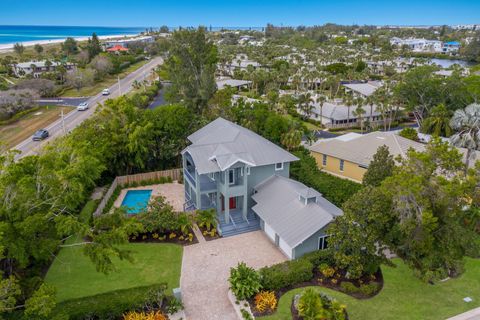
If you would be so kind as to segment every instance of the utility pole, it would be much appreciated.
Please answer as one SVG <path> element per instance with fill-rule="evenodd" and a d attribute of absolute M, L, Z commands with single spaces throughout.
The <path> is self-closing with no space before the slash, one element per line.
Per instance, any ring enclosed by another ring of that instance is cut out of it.
<path fill-rule="evenodd" d="M 118 81 L 118 84 L 119 96 L 123 95 L 122 94 L 120 80 L 119 74 L 117 77 Z"/>
<path fill-rule="evenodd" d="M 62 125 L 63 133 L 66 134 L 65 122 L 63 108 L 61 110 L 61 117 Z"/>

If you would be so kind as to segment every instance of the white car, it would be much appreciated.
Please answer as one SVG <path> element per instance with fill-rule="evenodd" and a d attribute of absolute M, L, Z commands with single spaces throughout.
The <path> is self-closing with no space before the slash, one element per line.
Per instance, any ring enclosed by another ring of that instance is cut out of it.
<path fill-rule="evenodd" d="M 105 96 L 110 94 L 110 93 L 109 89 L 105 89 L 101 92 L 103 93 L 101 94 Z"/>
<path fill-rule="evenodd" d="M 80 111 L 84 111 L 88 109 L 89 108 L 89 104 L 87 102 L 83 102 L 81 103 L 77 106 L 77 110 Z"/>

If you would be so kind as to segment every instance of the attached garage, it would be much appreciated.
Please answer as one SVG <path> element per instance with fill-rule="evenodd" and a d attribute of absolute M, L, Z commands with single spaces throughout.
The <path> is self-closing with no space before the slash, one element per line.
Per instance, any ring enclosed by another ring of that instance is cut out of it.
<path fill-rule="evenodd" d="M 341 210 L 324 198 L 316 190 L 307 187 L 302 183 L 280 176 L 272 176 L 255 187 L 255 192 L 252 198 L 256 204 L 251 208 L 260 218 L 263 229 L 269 238 L 292 260 L 305 254 L 319 249 L 318 245 L 319 237 L 326 237 L 325 228 L 338 216 L 342 214 Z"/>

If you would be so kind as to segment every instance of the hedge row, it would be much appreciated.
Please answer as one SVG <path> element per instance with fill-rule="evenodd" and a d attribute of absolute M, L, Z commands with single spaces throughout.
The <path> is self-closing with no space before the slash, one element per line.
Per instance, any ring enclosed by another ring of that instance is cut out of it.
<path fill-rule="evenodd" d="M 318 169 L 315 159 L 310 155 L 308 150 L 303 149 L 294 153 L 295 155 L 300 158 L 300 161 L 293 162 L 291 166 L 291 174 L 292 178 L 297 180 L 314 189 L 321 193 L 325 198 L 340 208 L 343 204 L 343 203 L 362 188 L 362 185 L 349 180 L 340 178 L 323 172 Z"/>
<path fill-rule="evenodd" d="M 310 280 L 313 278 L 313 272 L 314 266 L 308 259 L 300 259 L 296 260 L 293 260 L 260 269 L 261 283 L 263 289 L 268 290 L 277 290 Z"/>
<path fill-rule="evenodd" d="M 126 311 L 142 309 L 147 301 L 151 301 L 151 292 L 155 291 L 163 293 L 166 287 L 164 284 L 157 284 L 148 286 L 119 290 L 102 294 L 75 299 L 59 303 L 54 310 L 51 319 L 66 319 L 73 320 L 96 319 L 105 319 L 103 320 L 117 319 L 123 315 Z"/>

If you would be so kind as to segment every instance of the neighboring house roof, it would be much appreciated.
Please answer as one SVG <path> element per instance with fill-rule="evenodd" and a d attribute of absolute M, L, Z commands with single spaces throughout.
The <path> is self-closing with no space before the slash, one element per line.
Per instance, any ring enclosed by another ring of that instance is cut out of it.
<path fill-rule="evenodd" d="M 15 65 L 18 68 L 23 68 L 21 69 L 30 68 L 32 64 L 36 66 L 38 68 L 42 68 L 46 67 L 46 61 L 48 60 L 43 60 L 41 61 L 34 61 L 19 63 Z M 49 62 L 51 63 L 50 67 L 55 67 L 62 64 L 61 62 L 51 61 Z M 65 65 L 72 65 L 72 63 L 65 63 Z"/>
<path fill-rule="evenodd" d="M 251 208 L 283 239 L 290 247 L 294 248 L 331 222 L 334 218 L 342 214 L 342 210 L 322 197 L 320 193 L 313 189 L 308 187 L 301 183 L 291 179 L 275 175 L 264 181 L 255 187 L 256 192 L 251 198 L 257 203 Z M 300 200 L 300 196 L 309 198 L 316 197 L 316 202 L 306 203 Z"/>
<path fill-rule="evenodd" d="M 253 132 L 236 124 L 222 118 L 217 118 L 188 137 L 192 144 L 183 150 L 182 153 L 188 152 L 192 157 L 199 174 L 204 174 L 214 172 L 223 171 L 238 162 L 242 162 L 250 166 L 258 166 L 295 161 L 299 159 L 273 143 Z"/>
<path fill-rule="evenodd" d="M 216 83 L 218 90 L 220 90 L 226 87 L 226 86 L 235 87 L 241 87 L 253 83 L 250 81 L 245 80 L 229 79 L 219 79 L 221 80 L 217 80 Z"/>
<path fill-rule="evenodd" d="M 380 132 L 378 131 L 367 134 L 349 138 L 346 141 L 336 138 L 324 140 L 320 140 L 309 148 L 311 151 L 316 152 L 352 162 L 362 166 L 367 167 L 380 146 L 386 145 L 389 149 L 389 151 L 394 157 L 400 155 L 405 156 L 408 150 L 412 148 L 418 151 L 425 151 L 425 145 L 415 141 L 402 137 L 391 132 Z"/>
<path fill-rule="evenodd" d="M 356 105 L 353 105 L 349 108 L 341 103 L 324 102 L 322 111 L 319 103 L 316 102 L 312 104 L 314 108 L 313 108 L 312 112 L 318 115 L 322 114 L 322 117 L 337 121 L 342 120 L 352 119 L 356 119 L 358 117 L 354 113 L 357 107 Z M 365 112 L 362 117 L 379 116 L 381 113 L 377 111 L 377 106 L 373 104 L 372 109 L 369 104 L 362 107 Z"/>
<path fill-rule="evenodd" d="M 116 45 L 113 47 L 106 50 L 110 52 L 124 51 L 128 51 L 129 50 L 121 45 Z"/>
<path fill-rule="evenodd" d="M 383 85 L 382 82 L 378 81 L 370 81 L 366 83 L 350 83 L 344 84 L 342 85 L 351 90 L 361 94 L 365 96 L 369 96 L 371 95 L 379 88 Z"/>

